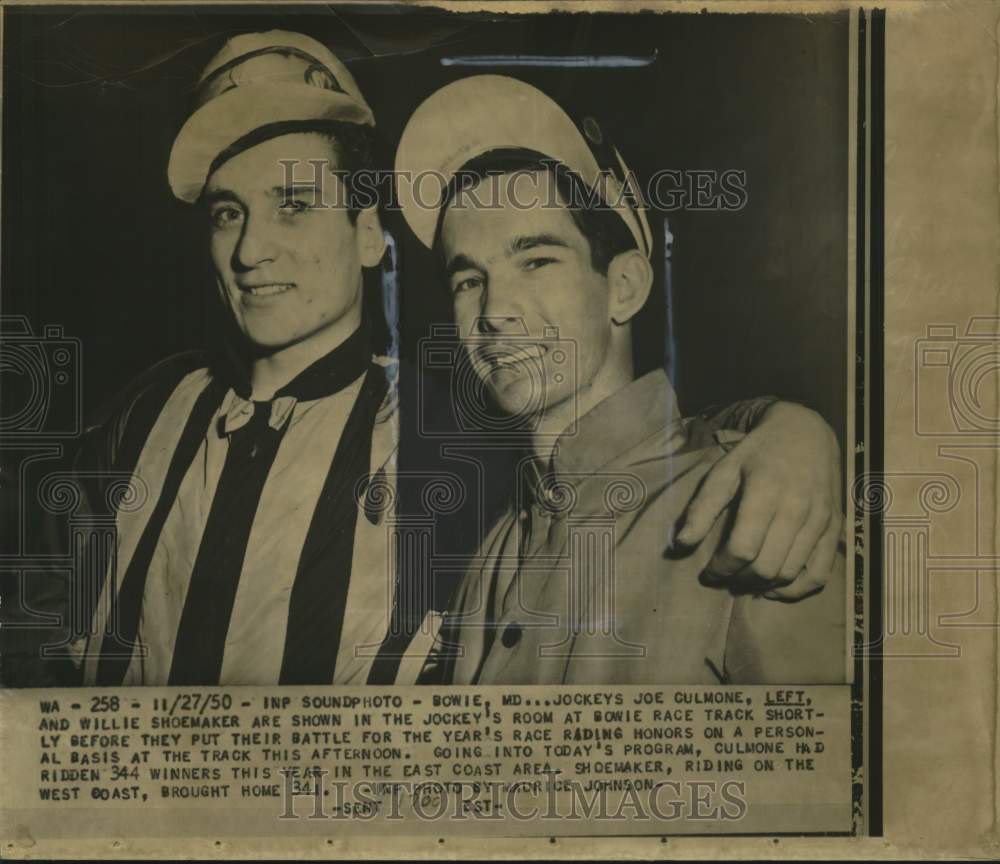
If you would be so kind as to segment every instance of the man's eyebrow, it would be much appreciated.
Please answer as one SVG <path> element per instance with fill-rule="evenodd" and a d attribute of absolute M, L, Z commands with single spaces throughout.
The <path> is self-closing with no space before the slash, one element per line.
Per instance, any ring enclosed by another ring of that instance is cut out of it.
<path fill-rule="evenodd" d="M 527 250 L 541 246 L 554 246 L 568 248 L 569 244 L 565 240 L 554 234 L 542 233 L 543 234 L 521 236 L 514 238 L 508 246 L 508 255 L 514 255 Z"/>
<path fill-rule="evenodd" d="M 445 275 L 449 277 L 458 272 L 470 269 L 482 269 L 474 260 L 463 254 L 458 254 L 451 258 L 446 265 Z"/>
<path fill-rule="evenodd" d="M 312 192 L 321 196 L 323 191 L 322 185 L 311 182 L 303 182 L 284 185 L 276 185 L 269 190 L 270 197 L 285 199 L 299 195 L 305 192 Z"/>
<path fill-rule="evenodd" d="M 210 206 L 221 201 L 233 202 L 243 204 L 240 199 L 233 191 L 226 189 L 207 190 L 203 196 L 203 201 L 206 206 Z"/>

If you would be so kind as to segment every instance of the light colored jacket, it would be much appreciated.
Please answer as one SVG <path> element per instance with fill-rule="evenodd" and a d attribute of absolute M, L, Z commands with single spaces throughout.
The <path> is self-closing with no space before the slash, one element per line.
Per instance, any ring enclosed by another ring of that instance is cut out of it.
<path fill-rule="evenodd" d="M 512 507 L 493 528 L 457 590 L 423 676 L 456 684 L 637 683 L 704 684 L 733 683 L 842 683 L 848 680 L 846 640 L 846 564 L 841 554 L 824 590 L 796 603 L 784 603 L 759 597 L 763 585 L 748 585 L 745 592 L 714 585 L 704 571 L 723 536 L 725 519 L 720 519 L 707 539 L 687 556 L 667 554 L 669 528 L 676 523 L 708 470 L 724 454 L 723 437 L 698 420 L 682 420 L 666 375 L 661 370 L 640 378 L 581 418 L 575 434 L 559 440 L 549 472 L 526 470 L 520 506 Z"/>

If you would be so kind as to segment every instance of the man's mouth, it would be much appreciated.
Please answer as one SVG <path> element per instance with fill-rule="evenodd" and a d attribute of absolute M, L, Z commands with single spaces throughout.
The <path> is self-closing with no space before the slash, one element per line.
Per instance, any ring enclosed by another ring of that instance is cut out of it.
<path fill-rule="evenodd" d="M 542 344 L 510 343 L 508 344 L 495 344 L 480 348 L 477 352 L 477 359 L 492 371 L 511 368 L 524 363 L 536 363 L 541 362 L 548 349 Z"/>
<path fill-rule="evenodd" d="M 246 285 L 240 284 L 239 287 L 242 293 L 246 294 L 253 297 L 266 297 L 279 295 L 289 290 L 294 287 L 294 283 L 262 283 L 264 284 Z"/>

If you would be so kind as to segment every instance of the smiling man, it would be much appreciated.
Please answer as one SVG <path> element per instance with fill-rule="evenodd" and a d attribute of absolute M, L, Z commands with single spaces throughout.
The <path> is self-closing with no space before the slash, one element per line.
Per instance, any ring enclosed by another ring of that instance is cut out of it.
<path fill-rule="evenodd" d="M 202 209 L 218 291 L 230 332 L 217 354 L 171 358 L 126 393 L 111 422 L 92 431 L 90 445 L 110 452 L 110 469 L 130 474 L 144 501 L 117 514 L 117 548 L 98 604 L 92 635 L 79 646 L 85 681 L 98 684 L 365 683 L 373 655 L 360 649 L 382 642 L 392 601 L 386 574 L 385 527 L 361 505 L 369 477 L 386 471 L 397 446 L 393 361 L 373 354 L 370 322 L 365 320 L 363 271 L 380 263 L 386 242 L 376 210 L 327 206 L 344 195 L 341 186 L 353 172 L 371 167 L 373 116 L 349 72 L 327 48 L 301 34 L 274 31 L 235 37 L 211 61 L 199 81 L 196 108 L 173 143 L 168 175 L 174 194 Z"/>
<path fill-rule="evenodd" d="M 433 170 L 445 183 L 439 209 L 429 215 L 411 198 L 404 211 L 418 238 L 438 252 L 470 363 L 496 403 L 510 414 L 522 413 L 533 447 L 520 461 L 518 486 L 508 509 L 490 532 L 456 593 L 423 679 L 465 684 L 580 683 L 837 683 L 846 680 L 846 600 L 843 556 L 822 554 L 812 562 L 833 571 L 826 589 L 791 605 L 766 601 L 761 585 L 717 582 L 709 568 L 727 533 L 727 521 L 719 518 L 696 548 L 664 555 L 664 527 L 676 524 L 733 439 L 700 421 L 684 419 L 664 370 L 635 375 L 631 324 L 644 307 L 654 282 L 647 215 L 632 196 L 620 194 L 631 177 L 616 150 L 602 166 L 586 137 L 558 105 L 532 86 L 502 76 L 476 76 L 447 85 L 423 103 L 408 123 L 397 154 L 397 170 L 403 178 Z M 573 347 L 575 365 L 558 356 Z"/>

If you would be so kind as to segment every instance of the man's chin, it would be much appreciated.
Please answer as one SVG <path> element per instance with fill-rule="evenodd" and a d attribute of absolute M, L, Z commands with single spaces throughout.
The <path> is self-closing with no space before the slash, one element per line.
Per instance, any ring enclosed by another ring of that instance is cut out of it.
<path fill-rule="evenodd" d="M 493 402 L 503 413 L 512 419 L 520 418 L 526 423 L 532 421 L 545 411 L 547 406 L 546 393 L 539 388 L 537 381 L 521 379 L 509 382 L 500 387 L 495 386 L 491 383 L 487 388 Z"/>
<path fill-rule="evenodd" d="M 290 332 L 275 332 L 260 328 L 251 328 L 242 330 L 244 339 L 255 349 L 263 351 L 276 351 L 302 340 Z"/>

